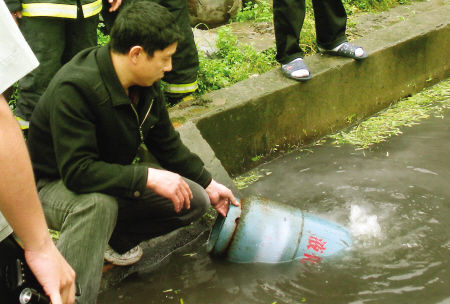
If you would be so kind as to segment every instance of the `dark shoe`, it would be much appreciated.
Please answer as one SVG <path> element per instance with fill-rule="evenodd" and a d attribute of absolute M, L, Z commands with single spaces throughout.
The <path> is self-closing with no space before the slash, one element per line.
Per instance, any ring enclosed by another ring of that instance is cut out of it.
<path fill-rule="evenodd" d="M 360 60 L 364 59 L 368 57 L 368 55 L 362 47 L 346 42 L 345 42 L 333 49 L 324 49 L 320 47 L 318 48 L 321 52 L 339 56 L 346 57 L 358 60 Z M 360 49 L 360 51 L 357 50 Z"/>
<path fill-rule="evenodd" d="M 286 64 L 281 64 L 281 69 L 284 75 L 289 78 L 299 81 L 306 81 L 312 78 L 312 76 L 302 58 L 297 58 Z"/>

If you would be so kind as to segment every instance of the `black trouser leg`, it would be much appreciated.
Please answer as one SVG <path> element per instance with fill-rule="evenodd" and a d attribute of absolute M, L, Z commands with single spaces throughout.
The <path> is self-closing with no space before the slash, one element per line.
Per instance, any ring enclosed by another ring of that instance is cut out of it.
<path fill-rule="evenodd" d="M 274 24 L 277 52 L 276 60 L 282 64 L 287 63 L 298 57 L 303 56 L 303 52 L 299 46 L 299 37 L 303 25 L 305 14 L 305 4 L 304 0 L 274 0 Z M 347 16 L 341 0 L 313 0 L 313 7 L 314 11 L 317 40 L 318 45 L 324 48 L 330 49 L 347 40 L 345 34 Z"/>
<path fill-rule="evenodd" d="M 303 53 L 299 45 L 299 39 L 301 28 L 302 28 L 305 16 L 305 0 L 274 0 L 273 3 L 274 25 L 277 53 L 276 60 L 282 64 L 287 63 L 298 57 L 302 57 Z"/>
<path fill-rule="evenodd" d="M 102 0 L 102 9 L 101 14 L 103 21 L 104 24 L 106 28 L 105 34 L 110 34 L 111 30 L 111 28 L 116 18 L 122 7 L 126 5 L 126 0 L 122 2 L 121 7 L 120 5 L 119 9 L 114 12 L 109 12 L 109 10 L 111 6 L 108 1 L 109 0 Z"/>
<path fill-rule="evenodd" d="M 81 18 L 71 20 L 67 20 L 66 33 L 66 45 L 62 58 L 63 65 L 70 60 L 79 52 L 83 50 L 97 45 L 97 28 L 99 20 L 99 15 L 96 15 L 85 19 Z"/>
<path fill-rule="evenodd" d="M 62 65 L 62 57 L 65 47 L 65 26 L 64 19 L 58 18 L 23 17 L 20 22 L 20 28 L 26 40 L 39 61 L 39 66 L 19 81 L 18 86 L 18 95 L 15 113 L 19 116 L 26 120 L 30 119 L 32 112 L 40 97 L 44 92 L 48 85 L 51 79 Z"/>
<path fill-rule="evenodd" d="M 314 10 L 317 41 L 318 45 L 327 49 L 331 49 L 337 46 L 347 40 L 345 36 L 347 16 L 341 0 L 312 0 Z"/>
<path fill-rule="evenodd" d="M 151 0 L 167 8 L 173 15 L 179 28 L 183 35 L 184 39 L 178 42 L 177 50 L 172 59 L 173 66 L 172 71 L 165 74 L 163 80 L 169 84 L 166 87 L 166 92 L 172 94 L 181 94 L 191 93 L 195 91 L 197 87 L 197 81 L 199 62 L 197 49 L 195 44 L 194 37 L 190 23 L 188 7 L 187 6 L 187 0 Z"/>
<path fill-rule="evenodd" d="M 119 208 L 116 226 L 109 242 L 110 246 L 119 253 L 124 253 L 139 244 L 140 242 L 166 234 L 178 228 L 188 225 L 201 217 L 210 205 L 208 196 L 203 188 L 195 182 L 185 179 L 189 186 L 192 192 L 194 197 L 191 201 L 191 208 L 188 210 L 184 209 L 178 213 L 175 212 L 171 201 L 160 196 L 148 189 L 140 199 L 124 199 L 118 198 Z"/>
<path fill-rule="evenodd" d="M 16 107 L 16 114 L 28 121 L 36 105 L 51 80 L 58 70 L 76 54 L 85 48 L 97 45 L 97 33 L 98 15 L 85 19 L 81 18 L 75 19 L 40 17 L 23 17 L 20 22 L 20 28 L 25 38 L 39 61 L 40 65 L 26 76 L 19 81 L 18 89 L 19 91 Z"/>

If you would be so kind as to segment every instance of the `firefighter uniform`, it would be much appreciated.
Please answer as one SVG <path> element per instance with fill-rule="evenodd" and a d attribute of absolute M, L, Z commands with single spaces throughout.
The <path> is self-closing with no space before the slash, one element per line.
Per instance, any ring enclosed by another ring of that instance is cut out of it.
<path fill-rule="evenodd" d="M 19 81 L 15 115 L 27 121 L 29 120 L 36 104 L 43 93 L 54 74 L 79 51 L 97 45 L 97 33 L 98 17 L 102 7 L 102 0 L 5 0 L 11 12 L 21 11 L 23 17 L 18 22 L 23 35 L 40 62 L 40 66 Z"/>
<path fill-rule="evenodd" d="M 165 73 L 163 80 L 165 83 L 164 89 L 167 100 L 170 104 L 175 104 L 183 97 L 189 95 L 197 90 L 198 86 L 197 81 L 199 63 L 198 54 L 189 18 L 189 13 L 187 5 L 187 0 L 148 0 L 159 4 L 167 8 L 174 16 L 178 26 L 184 37 L 178 44 L 176 53 L 172 57 L 172 71 Z M 117 12 L 112 13 L 108 12 L 106 4 L 107 0 L 104 0 L 104 9 L 102 12 L 102 16 L 106 25 L 107 29 L 110 29 L 117 13 Z M 125 5 L 128 0 L 123 0 Z"/>
<path fill-rule="evenodd" d="M 299 38 L 305 15 L 305 0 L 274 0 L 274 27 L 276 40 L 277 54 L 276 60 L 282 64 L 285 64 L 299 57 L 303 57 L 303 53 L 299 45 Z M 341 0 L 313 0 L 312 2 L 314 11 L 317 42 L 319 46 L 325 49 L 331 49 L 348 40 L 345 35 L 347 15 Z"/>

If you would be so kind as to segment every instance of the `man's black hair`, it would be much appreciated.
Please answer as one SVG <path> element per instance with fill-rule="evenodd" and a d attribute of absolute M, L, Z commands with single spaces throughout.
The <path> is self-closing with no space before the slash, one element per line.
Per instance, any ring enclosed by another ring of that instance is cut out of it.
<path fill-rule="evenodd" d="M 110 44 L 113 51 L 122 54 L 126 54 L 134 46 L 142 46 L 144 50 L 149 56 L 153 56 L 154 51 L 158 50 L 162 50 L 166 48 L 170 45 L 181 40 L 182 36 L 173 16 L 167 9 L 160 5 L 149 1 L 133 1 L 125 6 L 118 15 L 112 27 L 110 37 Z"/>

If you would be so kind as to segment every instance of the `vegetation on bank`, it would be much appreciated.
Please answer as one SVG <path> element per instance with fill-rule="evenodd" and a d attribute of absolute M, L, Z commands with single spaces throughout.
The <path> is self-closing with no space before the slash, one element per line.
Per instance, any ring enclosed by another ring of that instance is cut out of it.
<path fill-rule="evenodd" d="M 384 141 L 393 136 L 402 134 L 401 128 L 406 127 L 410 127 L 431 116 L 442 116 L 445 109 L 450 109 L 450 79 L 446 79 L 440 83 L 417 94 L 401 100 L 375 115 L 363 121 L 357 125 L 351 128 L 329 136 L 335 145 L 348 144 L 354 145 L 356 149 L 366 149 L 376 144 Z"/>
<path fill-rule="evenodd" d="M 229 86 L 237 82 L 248 78 L 252 75 L 258 75 L 266 72 L 273 68 L 276 64 L 275 57 L 275 49 L 270 49 L 263 52 L 256 51 L 252 46 L 239 43 L 236 37 L 232 33 L 230 27 L 223 27 L 218 30 L 218 37 L 216 46 L 218 50 L 214 58 L 209 58 L 201 52 L 199 52 L 199 59 L 200 63 L 199 68 L 198 82 L 199 88 L 197 94 L 201 95 L 207 92 Z"/>

